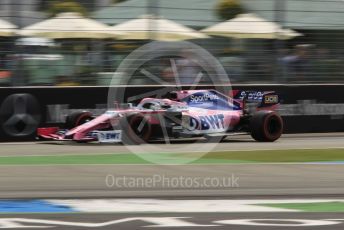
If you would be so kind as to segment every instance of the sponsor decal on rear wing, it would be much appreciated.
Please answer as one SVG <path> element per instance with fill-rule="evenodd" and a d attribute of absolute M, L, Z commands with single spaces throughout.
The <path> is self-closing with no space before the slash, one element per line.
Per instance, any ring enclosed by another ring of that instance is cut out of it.
<path fill-rule="evenodd" d="M 280 103 L 280 99 L 276 92 L 272 91 L 247 91 L 237 90 L 233 90 L 233 99 L 238 100 L 244 101 L 248 103 L 256 103 L 257 107 L 261 107 L 275 105 Z"/>

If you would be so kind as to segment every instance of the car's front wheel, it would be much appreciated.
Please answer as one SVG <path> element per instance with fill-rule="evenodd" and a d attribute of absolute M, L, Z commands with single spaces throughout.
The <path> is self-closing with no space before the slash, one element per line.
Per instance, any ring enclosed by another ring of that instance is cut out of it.
<path fill-rule="evenodd" d="M 76 112 L 71 114 L 67 116 L 65 124 L 65 128 L 68 129 L 72 129 L 89 121 L 93 119 L 93 117 L 91 113 L 86 111 L 82 111 L 80 112 Z"/>
<path fill-rule="evenodd" d="M 145 143 L 149 141 L 152 135 L 152 127 L 147 118 L 144 116 L 140 114 L 135 114 L 121 119 L 120 124 L 122 132 L 122 140 L 124 144 L 141 144 Z"/>

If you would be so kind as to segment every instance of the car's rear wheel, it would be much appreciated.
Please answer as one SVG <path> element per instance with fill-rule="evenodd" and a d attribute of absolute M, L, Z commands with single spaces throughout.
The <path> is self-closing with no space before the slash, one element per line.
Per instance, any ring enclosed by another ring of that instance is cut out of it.
<path fill-rule="evenodd" d="M 265 142 L 271 142 L 275 141 L 280 138 L 283 132 L 283 121 L 281 117 L 276 112 L 272 111 L 259 111 L 254 114 L 250 120 L 250 131 L 251 135 L 256 141 Z"/>
<path fill-rule="evenodd" d="M 67 116 L 65 124 L 65 128 L 68 129 L 72 129 L 89 121 L 93 119 L 93 117 L 91 113 L 86 111 L 82 111 L 80 112 L 76 112 L 71 114 Z"/>
<path fill-rule="evenodd" d="M 121 122 L 120 122 L 122 133 L 122 140 L 124 144 L 141 144 L 145 143 L 149 141 L 152 135 L 152 127 L 147 118 L 140 114 L 137 114 L 122 118 Z"/>

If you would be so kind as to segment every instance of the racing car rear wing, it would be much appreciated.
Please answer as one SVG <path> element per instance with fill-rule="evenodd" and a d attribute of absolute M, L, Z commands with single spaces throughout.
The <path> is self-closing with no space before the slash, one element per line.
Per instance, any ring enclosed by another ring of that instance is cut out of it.
<path fill-rule="evenodd" d="M 233 99 L 241 102 L 243 108 L 247 104 L 252 104 L 256 105 L 256 108 L 259 109 L 271 108 L 276 109 L 280 102 L 280 98 L 278 94 L 274 91 L 250 91 L 238 90 L 234 90 L 232 91 L 233 95 Z"/>

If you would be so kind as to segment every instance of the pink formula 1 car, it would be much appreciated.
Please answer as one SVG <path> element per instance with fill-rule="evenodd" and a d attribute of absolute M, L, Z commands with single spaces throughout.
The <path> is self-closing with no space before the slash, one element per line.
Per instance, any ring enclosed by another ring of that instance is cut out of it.
<path fill-rule="evenodd" d="M 57 127 L 38 128 L 38 136 L 45 139 L 66 140 L 73 140 L 79 142 L 99 141 L 100 142 L 122 142 L 126 144 L 138 144 L 157 139 L 193 137 L 204 137 L 211 139 L 221 140 L 224 136 L 243 133 L 249 133 L 255 140 L 259 141 L 272 142 L 280 138 L 283 131 L 283 123 L 282 119 L 275 110 L 279 104 L 279 96 L 273 92 L 245 91 L 234 90 L 231 98 L 215 90 L 186 90 L 170 92 L 163 99 L 151 98 L 143 98 L 137 106 L 128 105 L 125 109 L 124 107 L 107 111 L 103 114 L 95 117 L 90 112 L 79 112 L 69 115 L 66 120 L 66 126 L 64 130 Z"/>

